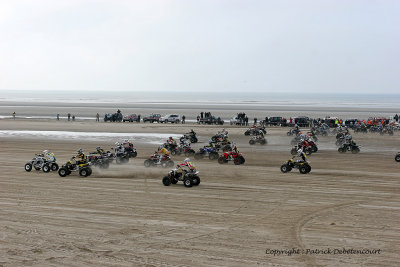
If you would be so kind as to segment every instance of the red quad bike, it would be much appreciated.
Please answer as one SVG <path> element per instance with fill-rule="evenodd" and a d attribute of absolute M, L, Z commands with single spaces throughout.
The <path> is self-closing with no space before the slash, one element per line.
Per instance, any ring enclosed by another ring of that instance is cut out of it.
<path fill-rule="evenodd" d="M 233 161 L 235 165 L 237 165 L 244 164 L 245 160 L 241 153 L 236 152 L 232 151 L 227 151 L 229 152 L 224 152 L 218 159 L 218 163 L 221 164 L 227 163 L 229 161 Z"/>
<path fill-rule="evenodd" d="M 170 167 L 174 166 L 174 162 L 171 159 L 169 155 L 163 155 L 153 154 L 150 158 L 145 160 L 144 162 L 144 166 L 146 167 L 157 166 L 161 165 L 163 168 Z M 159 161 L 159 159 L 161 156 L 161 161 Z"/>
<path fill-rule="evenodd" d="M 311 146 L 309 142 L 301 142 L 293 148 L 291 149 L 291 153 L 292 155 L 296 155 L 298 150 L 299 149 L 301 148 L 304 152 L 307 155 L 311 155 L 313 153 L 314 149 L 315 148 Z"/>

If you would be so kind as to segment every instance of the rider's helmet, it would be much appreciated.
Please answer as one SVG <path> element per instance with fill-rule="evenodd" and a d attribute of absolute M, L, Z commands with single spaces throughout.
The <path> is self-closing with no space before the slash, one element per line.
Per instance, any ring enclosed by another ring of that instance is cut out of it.
<path fill-rule="evenodd" d="M 79 148 L 77 152 L 80 156 L 80 154 L 83 154 L 83 150 L 81 148 L 80 149 Z"/>
<path fill-rule="evenodd" d="M 187 158 L 183 161 L 187 163 L 188 162 L 190 162 L 190 158 Z"/>
<path fill-rule="evenodd" d="M 46 154 L 50 152 L 48 150 L 44 150 L 43 153 Z"/>
<path fill-rule="evenodd" d="M 302 148 L 299 148 L 297 151 L 298 155 L 299 154 L 303 152 Z"/>

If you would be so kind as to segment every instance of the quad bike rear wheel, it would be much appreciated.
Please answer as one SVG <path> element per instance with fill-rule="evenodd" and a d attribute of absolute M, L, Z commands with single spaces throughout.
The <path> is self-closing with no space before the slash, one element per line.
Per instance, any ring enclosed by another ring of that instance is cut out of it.
<path fill-rule="evenodd" d="M 400 162 L 400 155 L 396 155 L 395 157 L 395 161 L 398 162 Z"/>
<path fill-rule="evenodd" d="M 287 164 L 283 164 L 280 168 L 281 172 L 286 173 L 291 171 L 291 167 Z"/>
<path fill-rule="evenodd" d="M 167 168 L 167 162 L 162 162 L 161 165 L 163 168 Z"/>
<path fill-rule="evenodd" d="M 353 148 L 352 147 L 351 152 L 354 154 L 356 154 L 360 152 L 360 149 L 357 147 Z"/>
<path fill-rule="evenodd" d="M 346 151 L 343 147 L 339 147 L 341 148 L 338 148 L 338 152 L 343 153 L 347 152 Z"/>
<path fill-rule="evenodd" d="M 174 166 L 174 161 L 170 160 L 168 161 L 167 162 L 167 166 L 170 167 Z"/>
<path fill-rule="evenodd" d="M 233 160 L 235 165 L 240 165 L 241 164 L 241 160 L 238 158 L 236 158 Z"/>
<path fill-rule="evenodd" d="M 261 145 L 265 145 L 267 143 L 266 139 L 262 139 L 260 142 Z"/>
<path fill-rule="evenodd" d="M 30 172 L 32 169 L 32 164 L 30 163 L 26 163 L 24 167 L 25 169 L 25 171 Z"/>
<path fill-rule="evenodd" d="M 66 177 L 69 173 L 69 172 L 66 168 L 62 167 L 58 170 L 58 172 L 59 176 L 64 177 Z"/>
<path fill-rule="evenodd" d="M 245 163 L 245 158 L 242 156 L 240 156 L 239 159 L 242 165 L 243 164 Z"/>
<path fill-rule="evenodd" d="M 254 145 L 255 143 L 256 142 L 252 139 L 250 139 L 249 142 L 250 145 Z"/>
<path fill-rule="evenodd" d="M 169 186 L 171 184 L 171 180 L 168 176 L 164 176 L 166 177 L 163 177 L 162 182 L 164 186 Z"/>

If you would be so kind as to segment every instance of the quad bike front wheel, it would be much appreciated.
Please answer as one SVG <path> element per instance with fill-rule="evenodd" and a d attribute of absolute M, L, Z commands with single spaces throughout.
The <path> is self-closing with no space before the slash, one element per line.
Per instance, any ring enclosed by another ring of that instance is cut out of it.
<path fill-rule="evenodd" d="M 149 167 L 153 164 L 152 163 L 151 161 L 147 159 L 147 160 L 144 161 L 144 165 L 145 167 Z"/>
<path fill-rule="evenodd" d="M 26 163 L 24 167 L 25 169 L 25 171 L 30 172 L 32 169 L 32 164 L 30 163 Z"/>
<path fill-rule="evenodd" d="M 209 154 L 209 158 L 210 160 L 214 160 L 218 159 L 218 153 L 213 152 Z"/>
<path fill-rule="evenodd" d="M 226 159 L 222 156 L 218 158 L 218 162 L 219 164 L 223 164 L 226 163 Z"/>
<path fill-rule="evenodd" d="M 395 160 L 396 162 L 400 162 L 400 154 L 395 156 Z"/>
<path fill-rule="evenodd" d="M 91 173 L 90 169 L 86 167 L 83 168 L 79 170 L 79 175 L 85 177 L 89 176 Z"/>
<path fill-rule="evenodd" d="M 51 164 L 51 171 L 57 171 L 59 168 L 58 164 L 54 162 L 54 163 Z"/>
<path fill-rule="evenodd" d="M 50 172 L 51 169 L 49 163 L 48 165 L 47 163 L 43 165 L 42 170 L 42 171 L 46 173 L 49 172 Z"/>
<path fill-rule="evenodd" d="M 250 139 L 249 142 L 250 145 L 254 145 L 255 143 L 256 142 L 252 139 Z"/>
<path fill-rule="evenodd" d="M 200 183 L 200 177 L 199 177 L 196 175 L 195 174 L 192 178 L 192 182 L 193 186 L 198 186 Z"/>
<path fill-rule="evenodd" d="M 338 152 L 343 153 L 347 152 L 346 151 L 344 148 L 340 147 L 339 149 L 338 147 Z"/>
<path fill-rule="evenodd" d="M 174 166 L 174 161 L 170 160 L 168 161 L 167 162 L 167 166 L 170 167 Z"/>
<path fill-rule="evenodd" d="M 304 166 L 300 166 L 299 168 L 299 172 L 302 174 L 307 174 L 308 172 L 308 168 L 307 167 L 303 165 Z"/>
<path fill-rule="evenodd" d="M 195 159 L 198 160 L 203 158 L 203 154 L 199 153 L 195 153 L 194 156 Z"/>
<path fill-rule="evenodd" d="M 357 146 L 356 148 L 354 148 L 350 151 L 354 154 L 356 154 L 360 152 L 360 150 Z"/>
<path fill-rule="evenodd" d="M 235 158 L 234 161 L 235 166 L 236 165 L 240 165 L 241 164 L 241 160 L 239 158 Z"/>
<path fill-rule="evenodd" d="M 260 142 L 261 145 L 265 145 L 267 143 L 266 139 L 262 139 Z"/>
<path fill-rule="evenodd" d="M 192 187 L 193 183 L 192 179 L 189 177 L 185 177 L 183 182 L 185 187 Z"/>
<path fill-rule="evenodd" d="M 164 186 L 169 186 L 171 184 L 171 180 L 168 176 L 164 176 L 166 177 L 163 177 L 162 182 Z"/>

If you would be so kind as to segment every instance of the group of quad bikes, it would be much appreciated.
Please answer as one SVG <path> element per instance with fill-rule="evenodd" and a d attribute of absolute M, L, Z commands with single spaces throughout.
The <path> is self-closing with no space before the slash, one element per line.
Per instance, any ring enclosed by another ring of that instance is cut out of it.
<path fill-rule="evenodd" d="M 217 160 L 221 164 L 227 163 L 232 160 L 235 165 L 239 165 L 244 163 L 245 159 L 241 153 L 237 149 L 235 144 L 229 141 L 227 131 L 223 130 L 210 138 L 209 144 L 200 148 L 197 152 L 191 147 L 191 143 L 196 143 L 198 140 L 194 131 L 192 130 L 191 132 L 182 136 L 179 140 L 179 144 L 171 137 L 148 159 L 145 160 L 144 165 L 147 167 L 155 166 L 172 167 L 174 163 L 169 154 L 174 155 L 179 155 L 183 154 L 188 157 L 194 157 L 197 161 L 206 158 L 213 160 Z M 159 153 L 164 148 L 170 153 Z"/>
<path fill-rule="evenodd" d="M 265 128 L 266 127 L 259 127 L 255 125 L 244 132 L 245 135 L 247 136 L 251 136 L 251 140 L 250 138 L 249 143 L 251 145 L 259 144 L 263 145 L 267 144 L 267 141 L 264 136 L 267 132 Z"/>
<path fill-rule="evenodd" d="M 33 169 L 44 172 L 57 171 L 60 176 L 64 177 L 69 175 L 73 172 L 78 172 L 80 176 L 86 177 L 91 175 L 93 166 L 105 169 L 113 162 L 117 164 L 127 163 L 129 159 L 137 156 L 137 152 L 132 142 L 126 140 L 120 144 L 117 142 L 115 147 L 110 149 L 114 152 L 109 151 L 105 151 L 99 147 L 96 148 L 96 152 L 91 152 L 87 156 L 83 154 L 82 149 L 78 150 L 78 155 L 73 157 L 60 168 L 56 162 L 56 158 L 54 154 L 46 150 L 40 154 L 36 154 L 32 160 L 25 164 L 25 169 L 28 173 Z M 340 153 L 344 153 L 350 151 L 355 154 L 360 152 L 359 146 L 353 141 L 347 128 L 338 127 L 333 131 L 329 131 L 324 126 L 317 128 L 312 128 L 308 135 L 303 135 L 297 126 L 287 132 L 288 136 L 296 135 L 290 143 L 295 146 L 291 149 L 292 158 L 286 161 L 281 167 L 281 171 L 285 173 L 289 172 L 293 169 L 298 169 L 301 174 L 306 174 L 311 171 L 311 167 L 305 156 L 317 152 L 318 148 L 316 144 L 318 134 L 324 136 L 334 133 L 336 134 L 336 144 Z M 197 143 L 198 141 L 196 134 L 193 130 L 183 135 L 179 140 L 180 144 L 172 143 L 168 140 L 163 146 L 166 149 L 173 155 L 178 155 L 193 156 L 197 160 L 208 158 L 211 160 L 218 160 L 218 163 L 223 164 L 232 161 L 236 165 L 244 164 L 245 160 L 243 156 L 237 149 L 234 143 L 231 143 L 228 138 L 228 132 L 224 129 L 211 138 L 208 145 L 201 148 L 197 152 L 191 148 L 191 143 Z M 191 171 L 183 170 L 177 166 L 177 168 L 171 170 L 162 180 L 163 184 L 167 186 L 171 184 L 175 184 L 181 180 L 186 187 L 196 186 L 200 184 L 200 178 L 197 170 Z M 147 167 L 160 165 L 165 168 L 174 166 L 174 163 L 168 154 L 160 155 L 156 153 L 149 158 L 145 160 L 144 165 Z M 264 137 L 266 130 L 262 127 L 252 127 L 245 132 L 245 135 L 251 135 L 250 144 L 256 144 L 251 140 L 264 138 L 265 142 L 260 144 L 267 143 Z M 395 155 L 395 161 L 400 162 L 400 152 Z M 296 154 L 300 159 L 296 160 Z"/>
<path fill-rule="evenodd" d="M 77 156 L 73 156 L 72 158 L 59 168 L 58 164 L 56 162 L 56 158 L 54 154 L 46 150 L 40 154 L 36 154 L 32 160 L 25 164 L 25 170 L 29 172 L 34 168 L 36 170 L 42 170 L 43 172 L 58 171 L 58 173 L 61 177 L 65 177 L 76 171 L 81 177 L 87 177 L 91 175 L 92 171 L 91 166 L 98 167 L 104 169 L 108 168 L 110 164 L 115 161 L 116 164 L 120 164 L 128 162 L 129 158 L 133 158 L 137 156 L 137 152 L 131 141 L 125 141 L 121 144 L 117 142 L 115 148 L 111 148 L 112 152 L 108 151 L 106 152 L 99 147 L 96 148 L 96 152 L 92 152 L 87 155 L 83 153 L 82 149 L 79 149 Z"/>

